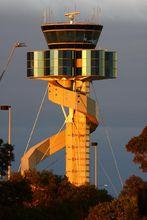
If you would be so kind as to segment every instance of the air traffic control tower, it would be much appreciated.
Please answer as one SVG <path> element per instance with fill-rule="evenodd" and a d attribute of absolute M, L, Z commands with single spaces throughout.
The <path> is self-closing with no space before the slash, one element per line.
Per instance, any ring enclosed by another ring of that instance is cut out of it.
<path fill-rule="evenodd" d="M 93 80 L 114 79 L 117 75 L 117 53 L 113 51 L 99 50 L 95 49 L 102 30 L 103 26 L 93 23 L 75 22 L 75 16 L 79 14 L 79 12 L 73 12 L 65 14 L 69 22 L 44 23 L 41 28 L 46 40 L 49 49 L 44 51 L 35 51 L 27 53 L 27 76 L 29 79 L 44 80 L 48 82 L 48 96 L 49 100 L 61 106 L 65 116 L 65 129 L 51 137 L 49 137 L 30 148 L 24 155 L 21 160 L 21 169 L 22 175 L 27 170 L 36 168 L 37 165 L 43 160 L 51 155 L 64 148 L 66 152 L 65 156 L 66 164 L 66 175 L 71 183 L 78 186 L 90 182 L 90 133 L 96 130 L 99 123 L 98 120 L 98 109 L 94 100 L 90 96 L 90 85 Z M 64 108 L 68 109 L 68 115 L 66 112 Z"/>

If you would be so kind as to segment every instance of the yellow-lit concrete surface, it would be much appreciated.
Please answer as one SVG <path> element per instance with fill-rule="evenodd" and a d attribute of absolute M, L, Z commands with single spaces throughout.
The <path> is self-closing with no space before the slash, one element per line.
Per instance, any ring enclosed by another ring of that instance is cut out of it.
<path fill-rule="evenodd" d="M 96 104 L 94 100 L 89 97 L 90 82 L 85 82 L 78 80 L 72 81 L 63 79 L 65 80 L 53 81 L 49 81 L 49 87 L 48 96 L 51 101 L 62 106 L 69 108 L 69 113 L 66 119 L 66 126 L 65 130 L 58 134 L 41 142 L 30 148 L 22 158 L 21 163 L 21 170 L 22 174 L 26 171 L 24 170 L 34 169 L 38 163 L 39 163 L 44 159 L 54 153 L 60 150 L 64 147 L 66 147 L 66 175 L 71 183 L 78 186 L 89 182 L 90 180 L 90 133 L 94 131 L 98 125 L 97 112 Z"/>
<path fill-rule="evenodd" d="M 24 174 L 24 172 L 28 170 L 32 170 L 36 168 L 37 164 L 38 164 L 49 156 L 64 148 L 65 146 L 65 131 L 63 130 L 57 135 L 55 135 L 50 138 L 48 138 L 38 143 L 32 147 L 25 153 L 21 159 L 21 173 Z"/>

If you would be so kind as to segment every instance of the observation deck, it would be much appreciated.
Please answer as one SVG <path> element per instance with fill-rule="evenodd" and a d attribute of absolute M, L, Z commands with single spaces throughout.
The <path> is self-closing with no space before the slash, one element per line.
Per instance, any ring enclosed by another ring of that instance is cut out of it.
<path fill-rule="evenodd" d="M 71 23 L 73 24 L 60 22 L 59 23 L 47 24 L 42 24 L 41 28 L 44 34 L 49 49 L 60 49 L 64 48 L 81 49 L 94 49 L 96 46 L 103 27 L 104 26 L 90 23 Z"/>
<path fill-rule="evenodd" d="M 103 26 L 99 24 L 84 22 L 75 22 L 75 16 L 81 13 L 79 11 L 75 12 L 71 12 L 64 15 L 69 18 L 69 22 L 62 22 L 46 23 L 42 24 L 41 28 L 47 43 L 49 49 L 44 51 L 36 51 L 28 52 L 27 57 L 27 75 L 29 78 L 46 80 L 51 81 L 60 79 L 65 78 L 69 80 L 74 80 L 75 78 L 79 80 L 87 79 L 88 81 L 106 79 L 112 79 L 117 77 L 117 53 L 114 51 L 99 50 L 95 49 L 102 31 Z"/>

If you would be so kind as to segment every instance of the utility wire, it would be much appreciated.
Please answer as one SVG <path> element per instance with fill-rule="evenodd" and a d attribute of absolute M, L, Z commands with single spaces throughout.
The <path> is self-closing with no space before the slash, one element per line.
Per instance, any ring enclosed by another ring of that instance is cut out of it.
<path fill-rule="evenodd" d="M 54 159 L 48 166 L 43 169 L 46 170 L 58 162 L 61 158 L 57 158 L 59 159 Z"/>
<path fill-rule="evenodd" d="M 122 187 L 123 189 L 123 182 L 118 166 L 117 162 L 113 149 L 111 141 L 109 134 L 109 133 L 106 127 L 106 123 L 104 119 L 104 117 L 100 108 L 100 107 L 97 95 L 96 94 L 95 89 L 93 84 L 92 82 L 92 87 L 96 100 L 96 102 L 99 107 L 101 114 L 101 118 L 103 127 L 107 138 L 108 144 L 110 148 L 112 155 L 116 170 Z"/>
<path fill-rule="evenodd" d="M 112 187 L 113 190 L 116 195 L 117 196 L 118 196 L 118 192 L 110 177 L 107 172 L 102 163 L 102 162 L 99 161 L 99 163 L 98 161 L 99 165 L 107 179 L 108 179 L 109 182 Z M 93 170 L 94 168 L 94 166 L 92 165 Z"/>
<path fill-rule="evenodd" d="M 26 147 L 24 151 L 23 156 L 25 154 L 29 147 L 30 142 L 32 138 L 36 125 L 41 111 L 42 109 L 43 104 L 48 90 L 48 84 L 47 86 L 44 93 L 40 106 L 36 116 L 35 122 L 34 123 L 30 134 L 28 140 Z M 21 164 L 20 163 L 18 171 L 20 171 Z"/>
<path fill-rule="evenodd" d="M 99 160 L 100 169 L 101 168 L 102 169 L 104 174 L 108 180 L 112 187 L 116 195 L 117 197 L 118 195 L 118 194 L 117 190 L 110 177 L 104 167 L 102 163 L 101 164 Z"/>

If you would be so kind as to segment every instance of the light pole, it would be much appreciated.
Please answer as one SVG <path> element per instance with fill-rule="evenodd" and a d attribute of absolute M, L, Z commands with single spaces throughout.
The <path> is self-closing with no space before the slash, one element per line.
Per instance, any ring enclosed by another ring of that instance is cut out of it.
<path fill-rule="evenodd" d="M 0 81 L 1 81 L 4 75 L 7 70 L 10 63 L 12 59 L 14 52 L 16 48 L 26 47 L 25 43 L 17 42 L 12 46 L 12 50 L 11 48 L 10 53 L 8 57 L 7 62 L 3 71 L 0 76 Z"/>
<path fill-rule="evenodd" d="M 11 124 L 12 119 L 11 106 L 7 105 L 1 105 L 0 108 L 0 110 L 3 110 L 8 111 L 8 143 L 10 146 L 11 142 L 11 132 L 12 122 Z M 11 166 L 9 162 L 7 173 L 7 178 L 9 181 L 11 174 Z M 9 154 L 11 153 L 9 152 L 8 152 Z"/>
<path fill-rule="evenodd" d="M 12 121 L 11 117 L 12 119 L 11 106 L 9 106 L 8 115 L 8 143 L 10 146 L 11 142 L 11 126 L 12 128 L 11 124 L 12 126 Z M 11 161 L 8 166 L 8 174 L 7 172 L 8 179 L 9 181 L 11 174 L 11 164 L 10 166 Z M 9 153 L 10 155 L 10 152 Z"/>
<path fill-rule="evenodd" d="M 94 175 L 95 187 L 98 188 L 98 147 L 97 149 L 98 143 L 96 142 L 92 142 L 91 145 L 92 146 L 94 147 L 94 165 L 95 163 L 94 168 Z"/>

